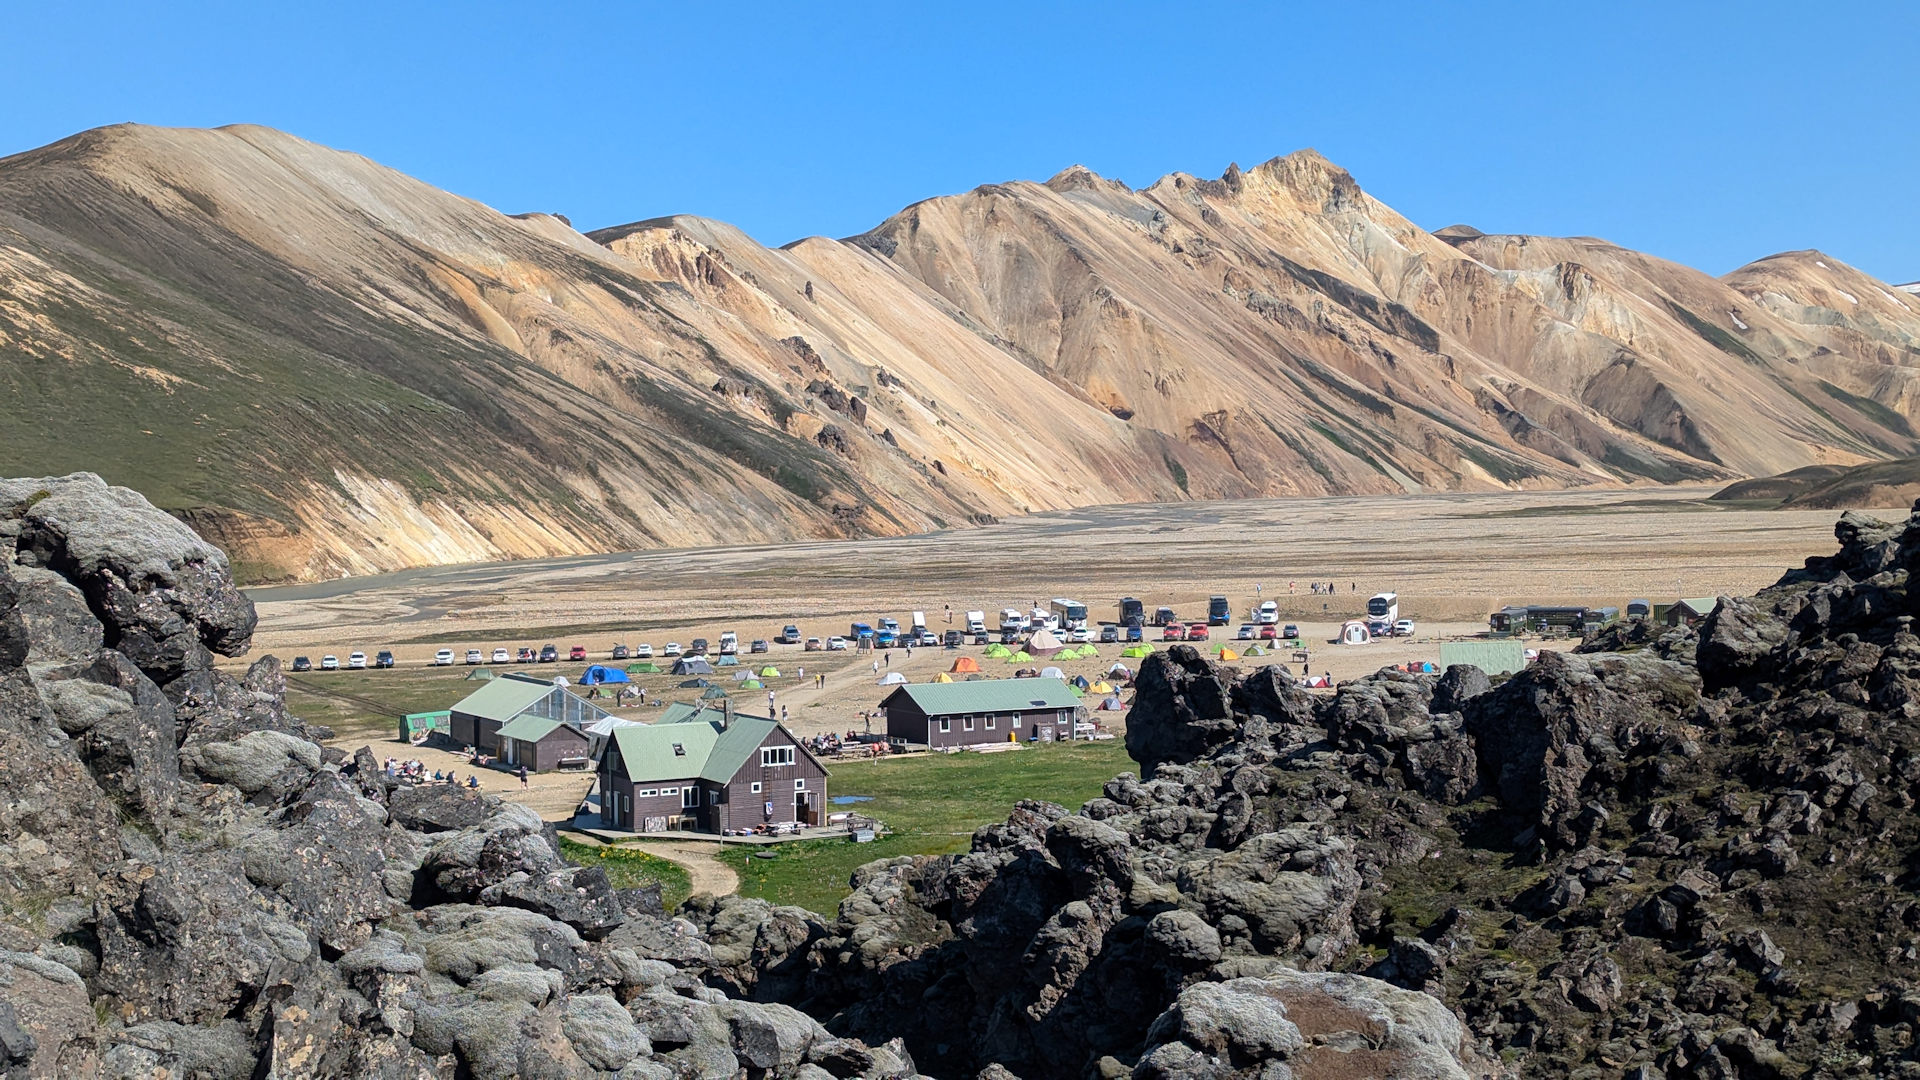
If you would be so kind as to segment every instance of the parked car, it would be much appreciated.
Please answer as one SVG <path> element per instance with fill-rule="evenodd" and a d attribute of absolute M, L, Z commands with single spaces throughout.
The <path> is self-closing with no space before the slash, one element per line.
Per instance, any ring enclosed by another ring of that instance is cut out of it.
<path fill-rule="evenodd" d="M 337 671 L 340 667 L 340 662 L 336 656 L 330 654 L 323 656 L 321 663 L 321 670 L 326 671 Z"/>
<path fill-rule="evenodd" d="M 1235 637 L 1239 640 L 1254 640 L 1256 635 L 1256 627 L 1251 624 L 1243 624 L 1238 629 Z"/>
<path fill-rule="evenodd" d="M 750 653 L 767 653 L 770 649 L 770 643 L 765 639 L 755 639 L 751 641 L 749 648 Z"/>
<path fill-rule="evenodd" d="M 610 657 L 615 660 L 624 660 L 629 658 L 630 654 L 629 648 L 623 644 L 617 644 L 611 648 Z"/>
<path fill-rule="evenodd" d="M 503 647 L 498 647 L 493 650 L 491 654 L 491 662 L 499 664 L 509 663 L 511 655 L 507 649 Z"/>
<path fill-rule="evenodd" d="M 1169 623 L 1163 629 L 1162 641 L 1182 641 L 1186 639 L 1186 627 L 1179 623 Z"/>
<path fill-rule="evenodd" d="M 1000 629 L 999 642 L 1004 645 L 1014 645 L 1019 643 L 1021 630 L 1012 626 L 1005 626 Z"/>
<path fill-rule="evenodd" d="M 709 648 L 709 644 L 707 639 L 700 637 L 695 637 L 691 642 L 687 650 L 688 655 L 704 655 L 708 653 Z"/>
<path fill-rule="evenodd" d="M 1069 638 L 1072 643 L 1083 644 L 1092 642 L 1094 638 L 1094 633 L 1089 627 L 1076 627 L 1069 632 Z"/>
<path fill-rule="evenodd" d="M 632 653 L 632 657 L 636 659 L 645 659 L 653 657 L 654 653 L 654 649 L 650 644 L 642 643 L 633 647 Z"/>
<path fill-rule="evenodd" d="M 942 636 L 942 645 L 946 648 L 959 648 L 964 642 L 964 633 L 959 630 L 947 630 Z"/>
<path fill-rule="evenodd" d="M 541 663 L 552 663 L 557 662 L 559 655 L 557 647 L 550 643 L 543 646 L 539 653 L 538 661 Z"/>
<path fill-rule="evenodd" d="M 1281 631 L 1281 638 L 1287 640 L 1297 640 L 1300 636 L 1300 632 L 1298 626 L 1294 624 L 1286 624 Z"/>
<path fill-rule="evenodd" d="M 349 654 L 346 666 L 350 669 L 355 669 L 364 670 L 367 666 L 367 656 L 362 652 L 356 651 Z"/>
<path fill-rule="evenodd" d="M 940 637 L 927 628 L 921 628 L 914 633 L 913 644 L 917 647 L 937 647 L 940 643 Z"/>
<path fill-rule="evenodd" d="M 454 654 L 452 650 L 447 648 L 442 648 L 436 652 L 432 661 L 432 666 L 447 666 L 454 664 Z"/>
<path fill-rule="evenodd" d="M 584 661 L 588 658 L 586 647 L 579 645 L 574 645 L 570 647 L 568 657 L 570 661 Z"/>
<path fill-rule="evenodd" d="M 983 646 L 989 643 L 989 632 L 983 629 L 973 632 L 971 640 L 973 644 Z"/>
<path fill-rule="evenodd" d="M 1116 626 L 1109 624 L 1102 626 L 1099 632 L 1098 639 L 1101 643 L 1117 643 L 1120 639 L 1120 629 Z"/>
<path fill-rule="evenodd" d="M 1263 640 L 1275 640 L 1279 629 L 1273 624 L 1268 624 L 1262 624 L 1259 629 L 1259 637 Z"/>
<path fill-rule="evenodd" d="M 821 638 L 817 637 L 809 637 L 805 639 L 804 647 L 804 651 L 821 651 L 825 649 L 825 644 Z"/>
<path fill-rule="evenodd" d="M 1201 641 L 1210 639 L 1210 631 L 1207 623 L 1192 623 L 1187 628 L 1187 641 Z"/>
<path fill-rule="evenodd" d="M 519 647 L 515 658 L 517 663 L 532 663 L 537 660 L 537 656 L 534 650 L 529 647 Z"/>
<path fill-rule="evenodd" d="M 1125 640 L 1129 643 L 1138 643 L 1144 641 L 1144 629 L 1140 625 L 1134 624 L 1129 624 L 1125 630 Z"/>
<path fill-rule="evenodd" d="M 374 663 L 374 667 L 384 669 L 389 669 L 395 667 L 395 660 L 391 651 L 387 650 L 382 650 L 377 653 Z"/>
<path fill-rule="evenodd" d="M 1393 636 L 1412 636 L 1415 632 L 1415 622 L 1410 619 L 1400 619 L 1394 624 L 1393 631 Z"/>
<path fill-rule="evenodd" d="M 799 629 L 796 625 L 789 624 L 784 627 L 774 640 L 778 643 L 785 644 L 798 644 L 802 641 Z"/>
<path fill-rule="evenodd" d="M 483 654 L 481 650 L 477 649 L 468 649 L 465 654 L 465 664 L 472 666 L 483 664 Z"/>
<path fill-rule="evenodd" d="M 849 644 L 846 638 L 836 635 L 828 638 L 826 644 L 826 651 L 844 651 L 848 649 Z"/>
<path fill-rule="evenodd" d="M 664 646 L 662 652 L 663 656 L 672 657 L 677 657 L 683 655 L 683 650 L 681 645 L 677 642 L 669 641 Z"/>
<path fill-rule="evenodd" d="M 313 669 L 313 665 L 310 659 L 305 656 L 296 656 L 293 661 L 292 667 L 292 671 L 297 672 L 308 672 Z"/>

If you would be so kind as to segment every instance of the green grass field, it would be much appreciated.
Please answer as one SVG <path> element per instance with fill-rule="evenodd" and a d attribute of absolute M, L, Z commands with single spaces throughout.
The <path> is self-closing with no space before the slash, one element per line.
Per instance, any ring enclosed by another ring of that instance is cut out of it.
<path fill-rule="evenodd" d="M 288 673 L 287 707 L 296 717 L 334 729 L 337 737 L 374 743 L 397 740 L 397 718 L 409 713 L 444 710 L 483 684 L 465 680 L 469 670 L 463 666 L 434 667 L 414 665 L 384 670 Z"/>
<path fill-rule="evenodd" d="M 1018 752 L 941 754 L 833 766 L 828 788 L 829 796 L 868 795 L 873 801 L 830 808 L 855 810 L 882 820 L 893 832 L 867 845 L 844 840 L 798 841 L 765 849 L 730 848 L 720 856 L 741 875 L 740 895 L 800 906 L 831 916 L 848 892 L 851 871 L 870 861 L 907 855 L 959 853 L 967 850 L 973 830 L 1004 819 L 1015 801 L 1041 798 L 1073 809 L 1098 794 L 1111 776 L 1136 769 L 1120 740 L 1036 747 Z M 768 860 L 752 856 L 757 849 L 774 853 Z"/>
<path fill-rule="evenodd" d="M 581 865 L 603 867 L 614 888 L 635 888 L 655 884 L 660 886 L 663 906 L 670 912 L 691 895 L 690 878 L 686 870 L 672 862 L 643 852 L 587 844 L 562 836 L 560 840 L 562 852 L 566 857 Z"/>

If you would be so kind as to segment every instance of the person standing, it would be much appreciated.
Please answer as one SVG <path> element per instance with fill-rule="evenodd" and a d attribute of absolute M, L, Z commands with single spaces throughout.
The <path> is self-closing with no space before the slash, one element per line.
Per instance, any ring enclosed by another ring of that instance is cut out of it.
<path fill-rule="evenodd" d="M 517 775 L 524 791 L 528 788 L 528 771 L 526 765 L 522 764 L 517 768 Z"/>

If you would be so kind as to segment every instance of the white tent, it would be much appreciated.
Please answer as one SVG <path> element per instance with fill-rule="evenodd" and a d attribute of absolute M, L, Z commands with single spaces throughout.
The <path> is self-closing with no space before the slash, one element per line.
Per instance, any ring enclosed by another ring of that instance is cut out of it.
<path fill-rule="evenodd" d="M 1063 670 L 1056 666 L 1050 666 L 1042 669 L 1040 673 L 1041 677 L 1065 680 L 1066 676 Z"/>
<path fill-rule="evenodd" d="M 1348 620 L 1343 624 L 1340 634 L 1340 643 L 1344 645 L 1355 645 L 1371 643 L 1371 634 L 1366 623 L 1360 620 Z"/>
<path fill-rule="evenodd" d="M 882 686 L 907 684 L 909 682 L 908 678 L 899 672 L 890 672 L 876 681 L 876 685 Z"/>
<path fill-rule="evenodd" d="M 1043 628 L 1033 633 L 1026 646 L 1026 650 L 1031 654 L 1038 655 L 1044 652 L 1050 652 L 1057 651 L 1065 647 L 1064 643 L 1050 631 Z"/>

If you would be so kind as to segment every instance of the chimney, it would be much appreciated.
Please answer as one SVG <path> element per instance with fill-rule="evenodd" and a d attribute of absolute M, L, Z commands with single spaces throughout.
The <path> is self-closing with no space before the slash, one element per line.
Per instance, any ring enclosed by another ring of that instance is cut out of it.
<path fill-rule="evenodd" d="M 723 698 L 721 727 L 723 731 L 730 728 L 732 717 L 732 704 L 730 698 Z"/>

